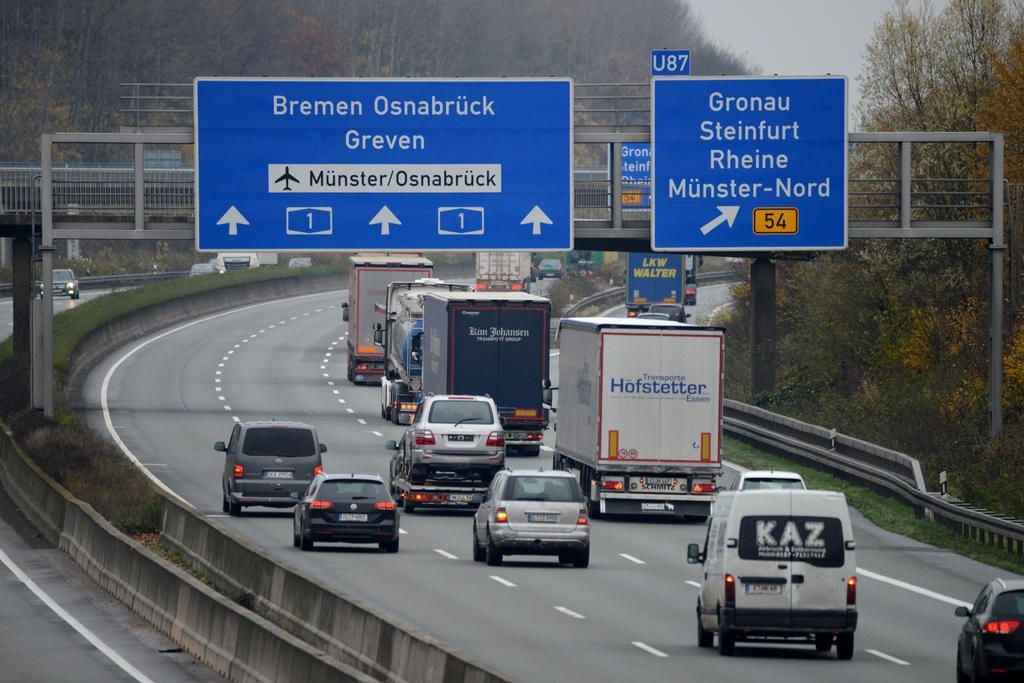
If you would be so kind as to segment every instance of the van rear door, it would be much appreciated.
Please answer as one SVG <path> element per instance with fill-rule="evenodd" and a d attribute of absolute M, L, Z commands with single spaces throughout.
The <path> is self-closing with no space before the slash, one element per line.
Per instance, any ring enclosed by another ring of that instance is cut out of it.
<path fill-rule="evenodd" d="M 755 625 L 762 620 L 775 626 L 787 625 L 792 605 L 793 586 L 792 565 L 790 557 L 792 510 L 790 491 L 774 491 L 756 496 L 758 505 L 745 510 L 740 517 L 736 560 L 733 567 L 736 584 L 736 596 L 737 624 Z M 735 497 L 741 508 L 745 493 L 741 493 Z"/>

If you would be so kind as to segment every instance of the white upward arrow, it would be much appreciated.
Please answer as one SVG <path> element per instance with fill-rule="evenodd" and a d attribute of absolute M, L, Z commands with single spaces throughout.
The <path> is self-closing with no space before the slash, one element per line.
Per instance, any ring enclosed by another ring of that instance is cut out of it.
<path fill-rule="evenodd" d="M 233 204 L 217 222 L 217 226 L 227 224 L 229 227 L 229 236 L 235 236 L 238 234 L 237 225 L 249 225 L 248 221 L 237 209 Z"/>
<path fill-rule="evenodd" d="M 724 222 L 728 221 L 728 227 L 731 228 L 735 220 L 740 208 L 739 206 L 719 206 L 715 207 L 720 211 L 720 215 L 710 221 L 700 228 L 701 233 L 705 235 L 709 233 Z"/>
<path fill-rule="evenodd" d="M 521 222 L 521 225 L 532 224 L 532 235 L 541 235 L 541 224 L 551 225 L 552 221 L 539 206 L 535 205 Z"/>
<path fill-rule="evenodd" d="M 390 224 L 402 225 L 402 223 L 385 204 L 369 222 L 370 225 L 380 224 L 381 228 L 381 235 L 386 236 L 390 234 Z"/>

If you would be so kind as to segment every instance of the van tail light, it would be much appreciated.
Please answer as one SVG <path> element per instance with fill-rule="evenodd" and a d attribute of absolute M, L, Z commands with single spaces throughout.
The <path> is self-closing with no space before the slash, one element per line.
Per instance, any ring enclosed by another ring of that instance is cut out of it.
<path fill-rule="evenodd" d="M 505 441 L 504 432 L 493 431 L 488 436 L 486 443 L 486 447 L 501 447 L 505 446 Z"/>
<path fill-rule="evenodd" d="M 431 430 L 415 430 L 415 445 L 436 445 L 435 438 Z"/>
<path fill-rule="evenodd" d="M 318 475 L 323 473 L 324 470 L 322 465 L 318 465 L 313 468 L 313 472 L 314 476 Z"/>
<path fill-rule="evenodd" d="M 581 508 L 578 514 L 578 518 L 576 524 L 579 525 L 588 525 L 588 519 L 585 508 Z"/>
<path fill-rule="evenodd" d="M 505 508 L 501 507 L 502 508 L 498 508 L 495 514 L 495 523 L 508 523 L 508 517 L 507 512 Z"/>
<path fill-rule="evenodd" d="M 333 503 L 328 500 L 315 500 L 310 503 L 310 508 L 314 510 L 325 510 L 329 509 L 333 507 Z"/>
<path fill-rule="evenodd" d="M 997 620 L 985 623 L 982 628 L 984 633 L 989 634 L 1007 635 L 1015 632 L 1019 627 L 1021 622 L 1018 620 Z"/>
<path fill-rule="evenodd" d="M 233 479 L 239 479 L 243 478 L 244 474 L 244 469 L 242 465 L 235 464 L 233 467 Z"/>
<path fill-rule="evenodd" d="M 846 582 L 847 589 L 846 596 L 846 604 L 853 607 L 856 603 L 856 592 L 857 580 L 855 576 L 848 578 Z"/>
<path fill-rule="evenodd" d="M 374 508 L 377 510 L 391 511 L 396 509 L 396 504 L 392 501 L 379 501 L 374 504 Z"/>
<path fill-rule="evenodd" d="M 735 604 L 736 594 L 735 577 L 730 574 L 726 574 L 724 578 L 725 584 L 725 603 L 730 606 Z"/>

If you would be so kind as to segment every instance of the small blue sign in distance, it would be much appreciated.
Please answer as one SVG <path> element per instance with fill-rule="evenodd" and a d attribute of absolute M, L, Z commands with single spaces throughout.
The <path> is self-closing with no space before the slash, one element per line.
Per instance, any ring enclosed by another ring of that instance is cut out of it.
<path fill-rule="evenodd" d="M 622 209 L 650 209 L 651 157 L 650 143 L 621 143 L 621 158 L 623 193 Z"/>
<path fill-rule="evenodd" d="M 844 249 L 847 244 L 847 82 L 845 76 L 812 77 L 654 78 L 652 84 L 652 249 L 665 251 L 708 252 L 745 251 L 787 251 Z"/>
<path fill-rule="evenodd" d="M 194 85 L 195 104 L 197 249 L 204 251 L 467 251 L 490 250 L 561 251 L 572 249 L 573 174 L 572 81 L 568 79 L 269 79 L 196 78 Z"/>
<path fill-rule="evenodd" d="M 651 54 L 651 72 L 652 76 L 668 76 L 672 75 L 681 76 L 688 76 L 690 73 L 690 50 L 654 50 Z"/>

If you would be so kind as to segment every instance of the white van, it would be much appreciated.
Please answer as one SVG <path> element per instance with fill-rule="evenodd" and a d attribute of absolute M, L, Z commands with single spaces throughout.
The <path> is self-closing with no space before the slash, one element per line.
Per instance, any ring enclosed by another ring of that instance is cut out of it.
<path fill-rule="evenodd" d="M 838 658 L 848 660 L 853 656 L 854 632 L 857 624 L 855 547 L 847 502 L 842 492 L 787 489 L 719 492 L 710 520 L 703 550 L 696 543 L 688 546 L 688 562 L 704 564 L 703 582 L 697 604 L 698 646 L 711 647 L 716 633 L 721 655 L 732 655 L 736 642 L 777 642 L 814 645 L 819 652 L 828 652 L 835 640 Z"/>

